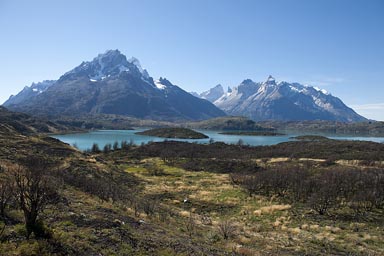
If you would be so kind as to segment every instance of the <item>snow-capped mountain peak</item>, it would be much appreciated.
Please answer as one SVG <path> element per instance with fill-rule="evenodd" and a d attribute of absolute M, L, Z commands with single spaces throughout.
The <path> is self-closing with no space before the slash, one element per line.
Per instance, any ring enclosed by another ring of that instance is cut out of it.
<path fill-rule="evenodd" d="M 231 92 L 224 94 L 213 102 L 217 106 L 223 110 L 228 114 L 246 116 L 254 120 L 318 120 L 333 120 L 350 122 L 353 121 L 363 121 L 366 119 L 349 108 L 339 99 L 333 96 L 326 91 L 316 87 L 306 86 L 298 83 L 280 82 L 276 83 L 275 77 L 269 76 L 266 81 L 259 83 L 254 82 L 249 79 L 244 80 L 241 84 L 234 88 Z"/>
<path fill-rule="evenodd" d="M 77 67 L 70 71 L 64 74 L 64 78 L 69 76 L 86 75 L 91 82 L 97 82 L 109 77 L 113 76 L 117 76 L 124 72 L 128 72 L 137 76 L 141 77 L 147 81 L 150 77 L 147 71 L 141 67 L 139 60 L 133 57 L 128 61 L 125 55 L 124 55 L 118 50 L 108 50 L 104 53 L 100 54 L 91 61 L 83 62 Z"/>
<path fill-rule="evenodd" d="M 142 67 L 136 58 L 128 59 L 117 50 L 110 50 L 98 55 L 90 61 L 83 62 L 78 66 L 63 75 L 46 90 L 41 92 L 42 88 L 34 84 L 8 100 L 4 105 L 13 110 L 17 111 L 51 116 L 62 115 L 74 116 L 86 114 L 107 114 L 122 115 L 144 119 L 165 120 L 169 121 L 184 120 L 200 120 L 214 117 L 225 116 L 224 112 L 211 103 L 191 95 L 164 78 L 154 81 Z"/>
<path fill-rule="evenodd" d="M 219 84 L 209 90 L 201 93 L 200 96 L 200 97 L 209 101 L 213 102 L 218 99 L 224 94 L 224 90 L 221 84 Z"/>
<path fill-rule="evenodd" d="M 145 78 L 149 78 L 149 75 L 146 69 L 143 69 L 141 65 L 139 60 L 137 58 L 133 57 L 132 57 L 127 61 L 130 63 L 136 66 L 140 72 Z"/>
<path fill-rule="evenodd" d="M 267 84 L 271 84 L 276 85 L 276 82 L 275 78 L 271 75 L 269 75 L 265 83 Z"/>
<path fill-rule="evenodd" d="M 31 97 L 33 97 L 44 92 L 56 82 L 56 80 L 43 80 L 45 81 L 35 83 L 35 82 L 30 86 L 25 86 L 21 92 L 20 92 L 16 95 L 11 95 L 9 99 L 4 103 L 4 105 L 8 105 L 17 104 Z"/>

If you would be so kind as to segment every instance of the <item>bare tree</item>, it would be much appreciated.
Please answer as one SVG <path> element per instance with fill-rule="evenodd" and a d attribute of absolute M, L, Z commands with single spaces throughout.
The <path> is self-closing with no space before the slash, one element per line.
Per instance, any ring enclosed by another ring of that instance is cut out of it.
<path fill-rule="evenodd" d="M 236 228 L 232 221 L 228 220 L 223 220 L 225 221 L 221 221 L 218 225 L 218 230 L 219 232 L 225 240 L 227 240 L 231 238 L 235 235 L 236 231 Z"/>
<path fill-rule="evenodd" d="M 7 172 L 5 167 L 0 166 L 0 217 L 4 220 L 6 216 L 5 215 L 5 210 L 11 200 L 12 196 L 12 182 Z"/>
<path fill-rule="evenodd" d="M 44 236 L 43 231 L 39 225 L 38 220 L 40 213 L 44 210 L 46 206 L 53 198 L 57 196 L 57 188 L 51 174 L 49 177 L 48 173 L 53 166 L 45 159 L 32 157 L 24 161 L 24 165 L 16 165 L 9 170 L 13 179 L 15 190 L 14 192 L 16 200 L 24 214 L 25 225 L 27 233 L 27 238 L 29 238 L 32 232 L 37 236 Z"/>
<path fill-rule="evenodd" d="M 185 221 L 185 225 L 186 231 L 187 231 L 190 238 L 192 238 L 193 235 L 195 231 L 196 227 L 196 223 L 192 214 L 192 211 L 190 210 L 188 219 L 186 220 Z"/>

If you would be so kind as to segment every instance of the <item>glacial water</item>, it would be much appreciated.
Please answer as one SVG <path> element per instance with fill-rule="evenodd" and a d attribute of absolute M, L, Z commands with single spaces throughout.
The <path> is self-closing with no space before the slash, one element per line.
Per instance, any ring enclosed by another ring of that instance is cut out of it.
<path fill-rule="evenodd" d="M 132 142 L 137 145 L 144 143 L 164 141 L 164 138 L 163 138 L 134 134 L 145 129 L 137 129 L 135 130 L 102 130 L 92 131 L 85 133 L 78 133 L 58 135 L 51 136 L 71 145 L 74 145 L 81 150 L 90 149 L 94 143 L 97 143 L 101 149 L 107 144 L 109 143 L 113 144 L 116 140 L 118 142 L 125 141 Z M 290 134 L 278 136 L 257 136 L 235 135 L 228 135 L 220 134 L 220 131 L 197 130 L 205 134 L 210 137 L 207 139 L 166 139 L 168 140 L 183 141 L 201 143 L 209 143 L 211 139 L 215 142 L 223 142 L 229 144 L 234 144 L 238 143 L 240 139 L 246 144 L 254 146 L 263 145 L 272 145 L 292 140 L 292 137 L 297 136 L 297 134 Z M 384 137 L 367 137 L 345 136 L 327 136 L 330 138 L 344 140 L 361 140 L 379 142 L 384 143 Z"/>

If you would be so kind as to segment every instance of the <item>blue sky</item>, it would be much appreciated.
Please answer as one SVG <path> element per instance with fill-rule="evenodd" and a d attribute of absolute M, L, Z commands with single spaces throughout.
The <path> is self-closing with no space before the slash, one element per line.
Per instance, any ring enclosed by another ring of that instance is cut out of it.
<path fill-rule="evenodd" d="M 384 120 L 384 1 L 378 0 L 259 0 L 150 0 L 117 0 L 99 1 L 95 0 L 35 1 L 0 0 L 0 57 L 1 61 L 0 76 L 0 103 L 33 82 L 49 79 L 56 79 L 85 60 L 89 60 L 108 49 L 118 49 L 128 57 L 135 56 L 154 78 L 162 76 L 188 91 L 203 91 L 219 83 L 225 87 L 237 85 L 246 78 L 262 82 L 271 73 L 276 79 L 312 85 L 325 89 L 368 118 Z"/>

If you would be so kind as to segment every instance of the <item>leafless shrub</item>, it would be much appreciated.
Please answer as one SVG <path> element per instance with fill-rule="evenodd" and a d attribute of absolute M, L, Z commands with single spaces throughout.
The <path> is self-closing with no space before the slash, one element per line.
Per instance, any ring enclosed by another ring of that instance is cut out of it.
<path fill-rule="evenodd" d="M 6 215 L 5 211 L 9 204 L 12 198 L 13 184 L 11 178 L 7 172 L 6 174 L 6 168 L 1 166 L 0 167 L 0 216 L 4 221 L 6 216 Z"/>
<path fill-rule="evenodd" d="M 189 237 L 192 237 L 195 231 L 196 227 L 196 223 L 193 216 L 191 211 L 190 210 L 189 216 L 187 220 L 185 220 L 185 226 L 186 230 L 188 233 Z"/>
<path fill-rule="evenodd" d="M 209 215 L 205 215 L 205 214 L 201 216 L 201 220 L 202 224 L 207 225 L 212 225 L 212 220 Z"/>
<path fill-rule="evenodd" d="M 158 205 L 158 202 L 154 200 L 149 200 L 144 199 L 140 200 L 141 207 L 145 214 L 149 215 L 153 215 L 154 214 L 156 209 Z"/>
<path fill-rule="evenodd" d="M 161 176 L 165 175 L 165 173 L 164 169 L 155 165 L 152 165 L 147 168 L 148 172 L 151 176 Z"/>
<path fill-rule="evenodd" d="M 26 235 L 28 239 L 32 232 L 38 237 L 44 237 L 48 235 L 42 223 L 39 219 L 40 214 L 50 202 L 55 201 L 58 196 L 57 191 L 57 183 L 53 177 L 49 172 L 53 172 L 53 164 L 43 158 L 31 157 L 23 161 L 23 165 L 15 165 L 7 169 L 14 185 L 14 197 L 20 208 L 23 212 L 27 234 Z"/>
<path fill-rule="evenodd" d="M 354 168 L 339 167 L 335 166 L 327 170 L 319 170 L 288 165 L 275 165 L 269 169 L 247 174 L 231 174 L 231 180 L 233 184 L 238 184 L 248 191 L 249 195 L 258 194 L 267 196 L 280 198 L 291 203 L 300 202 L 305 203 L 321 215 L 327 214 L 330 209 L 338 209 L 344 207 L 348 207 L 354 211 L 356 215 L 371 211 L 375 208 L 382 208 L 384 205 L 384 170 L 378 169 L 371 169 L 361 170 Z"/>
<path fill-rule="evenodd" d="M 221 221 L 218 225 L 218 230 L 220 234 L 223 238 L 223 239 L 227 240 L 235 236 L 236 230 L 236 228 L 232 221 L 228 220 L 223 220 L 225 221 Z"/>

